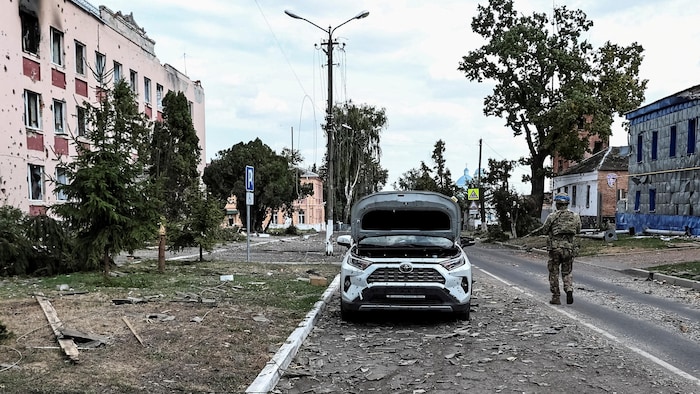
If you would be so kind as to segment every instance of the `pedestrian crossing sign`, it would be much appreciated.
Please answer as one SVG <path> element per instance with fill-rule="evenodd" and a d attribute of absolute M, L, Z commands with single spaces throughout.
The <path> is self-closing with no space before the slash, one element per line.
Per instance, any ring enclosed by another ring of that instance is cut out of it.
<path fill-rule="evenodd" d="M 477 188 L 473 188 L 475 189 L 468 189 L 468 200 L 471 201 L 478 201 L 479 199 L 479 189 Z"/>

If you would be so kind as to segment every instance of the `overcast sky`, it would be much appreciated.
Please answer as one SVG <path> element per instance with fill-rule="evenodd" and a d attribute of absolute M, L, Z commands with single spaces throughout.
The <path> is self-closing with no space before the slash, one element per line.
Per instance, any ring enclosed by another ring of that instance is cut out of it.
<path fill-rule="evenodd" d="M 155 51 L 161 63 L 169 63 L 194 80 L 201 80 L 206 96 L 206 161 L 213 159 L 220 150 L 258 138 L 277 152 L 294 144 L 305 159 L 303 166 L 321 165 L 326 144 L 323 125 L 327 100 L 326 54 L 313 46 L 329 36 L 320 29 L 302 20 L 293 19 L 283 13 L 286 8 L 324 28 L 335 27 L 367 9 L 369 16 L 343 25 L 332 36 L 345 47 L 334 54 L 334 102 L 350 101 L 386 109 L 388 121 L 381 137 L 382 166 L 389 170 L 388 191 L 403 173 L 425 161 L 430 167 L 434 144 L 439 138 L 446 142 L 445 162 L 456 182 L 467 166 L 472 176 L 479 164 L 479 142 L 482 138 L 482 168 L 489 158 L 515 160 L 528 153 L 523 139 L 504 127 L 502 119 L 483 116 L 483 99 L 491 90 L 491 85 L 469 82 L 457 68 L 462 56 L 481 45 L 480 37 L 469 29 L 479 3 L 486 4 L 487 0 L 363 0 L 343 1 L 313 0 L 284 1 L 262 0 L 103 0 L 90 2 L 105 5 L 113 11 L 132 12 L 137 23 L 156 41 Z M 695 0 L 515 0 L 516 10 L 529 15 L 534 11 L 550 13 L 554 4 L 583 10 L 595 24 L 586 36 L 597 48 L 607 40 L 625 46 L 637 41 L 645 48 L 640 77 L 649 80 L 645 104 L 698 84 L 700 77 L 700 4 Z M 612 146 L 627 145 L 627 136 L 619 122 L 613 128 Z M 518 183 L 522 174 L 530 172 L 521 166 L 513 176 L 518 192 L 530 193 L 530 186 Z"/>

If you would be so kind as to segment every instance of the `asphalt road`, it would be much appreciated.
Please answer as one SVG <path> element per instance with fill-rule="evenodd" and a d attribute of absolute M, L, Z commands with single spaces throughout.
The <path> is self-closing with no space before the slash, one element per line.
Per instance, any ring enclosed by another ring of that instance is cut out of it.
<path fill-rule="evenodd" d="M 639 279 L 634 279 L 620 272 L 583 263 L 574 263 L 574 275 L 575 301 L 573 305 L 553 306 L 579 322 L 593 327 L 612 336 L 630 349 L 675 372 L 686 373 L 700 380 L 700 343 L 685 335 L 682 328 L 683 322 L 700 322 L 700 308 L 668 297 L 661 293 L 655 294 L 647 289 Z M 506 249 L 498 249 L 475 246 L 468 249 L 470 260 L 476 269 L 475 277 L 490 274 L 544 302 L 550 298 L 545 262 L 548 256 L 540 254 L 527 254 Z M 631 312 L 637 310 L 648 311 L 641 314 Z M 670 322 L 682 322 L 675 324 L 663 324 Z"/>

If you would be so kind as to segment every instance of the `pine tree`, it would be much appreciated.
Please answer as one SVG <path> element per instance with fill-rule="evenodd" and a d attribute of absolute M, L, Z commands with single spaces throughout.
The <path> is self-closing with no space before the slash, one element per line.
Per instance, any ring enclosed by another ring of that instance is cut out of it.
<path fill-rule="evenodd" d="M 62 164 L 66 168 L 69 183 L 57 186 L 57 190 L 66 194 L 68 202 L 51 207 L 70 227 L 76 234 L 76 248 L 87 269 L 97 268 L 101 262 L 105 276 L 109 274 L 112 256 L 125 251 L 132 251 L 142 246 L 156 234 L 158 219 L 157 202 L 154 198 L 151 184 L 144 174 L 147 143 L 150 132 L 149 122 L 139 110 L 133 93 L 125 81 L 118 81 L 96 107 L 85 101 L 87 116 L 87 131 L 84 137 L 73 136 L 78 155 L 71 162 Z"/>

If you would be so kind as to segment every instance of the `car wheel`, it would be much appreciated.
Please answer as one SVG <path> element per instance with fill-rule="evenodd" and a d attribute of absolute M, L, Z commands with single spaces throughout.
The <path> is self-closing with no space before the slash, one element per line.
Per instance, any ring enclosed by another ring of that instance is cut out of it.
<path fill-rule="evenodd" d="M 340 306 L 341 318 L 344 321 L 350 322 L 355 320 L 357 311 L 353 311 L 347 308 L 341 300 Z"/>
<path fill-rule="evenodd" d="M 469 321 L 470 319 L 470 301 L 467 305 L 467 307 L 464 311 L 458 312 L 455 313 L 457 319 L 461 321 Z"/>

